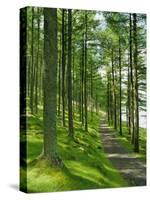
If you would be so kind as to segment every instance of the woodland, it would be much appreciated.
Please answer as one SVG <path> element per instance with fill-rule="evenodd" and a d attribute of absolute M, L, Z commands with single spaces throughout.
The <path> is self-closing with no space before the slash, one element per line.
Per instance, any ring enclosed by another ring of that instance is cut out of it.
<path fill-rule="evenodd" d="M 130 13 L 109 12 L 90 10 L 81 10 L 52 8 L 26 7 L 21 10 L 20 15 L 20 24 L 21 36 L 20 45 L 21 56 L 20 60 L 21 96 L 20 116 L 21 120 L 20 147 L 20 161 L 21 189 L 27 192 L 44 192 L 102 188 L 123 187 L 139 185 L 145 185 L 146 177 L 145 173 L 146 159 L 146 123 L 143 118 L 146 120 L 146 14 Z M 126 167 L 126 172 L 122 171 L 123 166 Z M 130 174 L 133 176 L 131 181 Z"/>

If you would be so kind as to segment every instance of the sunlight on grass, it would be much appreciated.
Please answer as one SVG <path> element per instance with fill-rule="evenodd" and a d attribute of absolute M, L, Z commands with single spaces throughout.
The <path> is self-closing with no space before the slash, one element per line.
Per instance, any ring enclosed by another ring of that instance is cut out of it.
<path fill-rule="evenodd" d="M 127 183 L 123 180 L 118 171 L 114 168 L 110 162 L 106 157 L 101 143 L 99 129 L 99 122 L 102 115 L 97 115 L 93 112 L 93 122 L 90 121 L 88 129 L 88 132 L 85 132 L 79 120 L 78 114 L 74 114 L 74 123 L 75 131 L 74 140 L 70 140 L 68 136 L 68 132 L 67 128 L 62 127 L 60 119 L 58 119 L 57 124 L 58 146 L 58 151 L 60 156 L 63 161 L 64 165 L 61 169 L 57 169 L 50 167 L 46 160 L 39 160 L 35 163 L 31 162 L 38 157 L 42 150 L 43 135 L 42 130 L 42 121 L 39 117 L 33 116 L 28 116 L 27 153 L 27 160 L 28 164 L 27 171 L 27 188 L 28 192 L 41 192 L 56 191 L 75 190 L 86 189 L 99 188 L 118 187 L 127 186 Z"/>

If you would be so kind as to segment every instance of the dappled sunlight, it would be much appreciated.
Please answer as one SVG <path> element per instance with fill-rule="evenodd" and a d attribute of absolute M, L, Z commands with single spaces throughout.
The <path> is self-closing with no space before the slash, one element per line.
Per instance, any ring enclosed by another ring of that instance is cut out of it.
<path fill-rule="evenodd" d="M 121 177 L 111 164 L 104 154 L 101 144 L 99 132 L 99 116 L 95 116 L 95 121 L 89 128 L 89 132 L 87 133 L 83 130 L 80 123 L 75 122 L 75 133 L 74 140 L 70 140 L 68 137 L 67 128 L 60 127 L 60 121 L 58 121 L 57 131 L 58 139 L 58 149 L 61 159 L 63 160 L 64 166 L 62 169 L 51 168 L 48 163 L 43 160 L 36 161 L 35 159 L 39 156 L 42 151 L 42 145 L 43 137 L 41 132 L 42 126 L 36 126 L 36 117 L 31 117 L 28 119 L 32 121 L 31 131 L 30 129 L 27 137 L 28 141 L 28 160 L 27 158 L 28 166 L 27 174 L 28 180 L 28 191 L 33 192 L 39 191 L 43 192 L 50 191 L 54 191 L 75 190 L 80 189 L 101 188 L 123 186 L 127 185 L 125 181 Z M 33 126 L 40 134 L 32 133 L 34 131 Z"/>
<path fill-rule="evenodd" d="M 117 132 L 115 135 L 115 130 L 113 130 L 113 132 L 107 130 L 111 128 L 106 127 L 105 132 L 103 126 L 103 124 L 101 130 L 101 135 L 103 143 L 104 152 L 107 153 L 107 156 L 112 163 L 114 167 L 119 170 L 121 175 L 128 181 L 129 185 L 145 185 L 146 183 L 146 167 L 145 162 L 142 162 L 142 160 L 138 159 L 137 155 L 130 149 L 125 147 L 123 144 L 129 144 L 126 142 L 128 142 L 127 138 L 119 136 L 118 136 Z M 140 175 L 140 176 L 137 175 L 141 174 Z"/>
<path fill-rule="evenodd" d="M 67 166 L 69 170 L 70 172 L 71 170 L 71 173 L 78 176 L 89 180 L 96 183 L 96 184 L 100 184 L 101 183 L 97 180 L 101 177 L 98 176 L 100 175 L 97 169 L 92 168 L 94 167 L 88 167 L 90 166 L 86 165 L 87 163 L 76 161 L 65 161 L 65 163 Z"/>

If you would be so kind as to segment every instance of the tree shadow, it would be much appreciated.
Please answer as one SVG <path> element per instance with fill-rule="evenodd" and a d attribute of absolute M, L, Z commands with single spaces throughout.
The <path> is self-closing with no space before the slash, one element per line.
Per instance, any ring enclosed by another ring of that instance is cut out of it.
<path fill-rule="evenodd" d="M 13 184 L 9 184 L 9 187 L 16 191 L 19 191 L 19 185 L 14 183 Z"/>
<path fill-rule="evenodd" d="M 80 188 L 81 189 L 93 189 L 100 188 L 100 185 L 97 183 L 91 180 L 89 180 L 89 179 L 76 174 L 75 174 L 71 171 L 64 165 L 62 171 L 63 169 L 64 174 L 70 178 L 74 180 L 78 180 L 76 181 L 79 182 L 82 184 L 83 188 L 81 188 L 79 187 L 81 186 L 76 186 Z"/>

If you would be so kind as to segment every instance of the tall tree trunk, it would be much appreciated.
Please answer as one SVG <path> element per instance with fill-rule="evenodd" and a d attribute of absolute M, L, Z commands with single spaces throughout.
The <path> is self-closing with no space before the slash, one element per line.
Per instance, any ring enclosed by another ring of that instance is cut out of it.
<path fill-rule="evenodd" d="M 40 12 L 38 7 L 37 14 L 38 16 L 37 21 L 38 27 L 37 42 L 37 58 L 36 65 L 37 63 L 36 67 L 37 65 L 36 69 L 35 80 L 35 112 L 37 115 L 38 111 L 38 94 L 39 96 L 38 89 L 39 84 L 38 86 L 39 77 L 38 74 L 39 76 L 39 55 L 40 43 L 39 39 L 40 41 Z"/>
<path fill-rule="evenodd" d="M 68 68 L 67 72 L 68 78 L 68 120 L 69 136 L 72 137 L 73 137 L 74 130 L 73 129 L 73 121 L 72 104 L 72 75 L 71 71 L 72 65 L 72 11 L 70 8 L 68 11 Z"/>
<path fill-rule="evenodd" d="M 81 52 L 80 65 L 80 76 L 79 89 L 79 107 L 78 105 L 79 109 L 80 120 L 82 123 L 82 111 L 81 113 L 82 109 L 82 54 Z"/>
<path fill-rule="evenodd" d="M 118 128 L 117 117 L 117 70 L 118 69 L 114 68 L 114 86 L 115 84 L 114 93 L 114 102 L 115 112 L 115 116 L 116 130 Z"/>
<path fill-rule="evenodd" d="M 44 58 L 43 60 L 43 55 L 41 52 L 40 57 L 40 61 L 39 76 L 39 100 L 41 105 L 43 101 L 43 66 L 44 66 L 43 62 Z"/>
<path fill-rule="evenodd" d="M 58 116 L 60 116 L 60 112 L 61 102 L 61 50 L 59 54 L 58 68 Z M 61 44 L 61 41 L 60 42 Z"/>
<path fill-rule="evenodd" d="M 34 9 L 32 6 L 32 25 L 31 40 L 31 55 L 32 59 L 31 72 L 31 83 L 30 87 L 31 85 L 30 92 L 31 92 L 30 95 L 31 95 L 30 98 L 30 107 L 32 115 L 34 113 L 33 102 L 34 98 L 33 100 L 34 94 Z"/>
<path fill-rule="evenodd" d="M 127 91 L 128 97 L 127 102 L 128 116 L 127 120 L 128 126 L 128 132 L 129 130 L 128 134 L 131 135 L 131 76 L 130 78 L 131 74 L 130 70 L 131 72 L 130 63 L 130 56 L 129 54 L 129 58 L 128 71 L 128 86 Z"/>
<path fill-rule="evenodd" d="M 73 75 L 72 80 L 72 89 L 73 103 L 73 116 L 74 118 L 75 108 L 75 83 L 74 85 L 75 79 L 75 71 L 74 58 L 74 49 L 73 47 L 73 51 L 72 54 L 73 52 L 72 59 L 72 75 L 73 73 L 72 77 Z"/>
<path fill-rule="evenodd" d="M 82 57 L 81 72 L 81 107 L 82 121 L 82 126 L 84 126 L 84 34 L 83 32 L 83 36 L 82 49 Z"/>
<path fill-rule="evenodd" d="M 114 126 L 115 130 L 117 127 L 117 123 L 116 108 L 116 95 L 115 86 L 116 88 L 115 84 L 115 80 L 114 65 L 114 57 L 113 46 L 112 48 L 112 77 L 113 89 L 112 93 L 113 91 L 113 107 L 114 121 Z"/>
<path fill-rule="evenodd" d="M 133 53 L 132 46 L 133 43 L 132 38 L 132 14 L 130 14 L 130 77 L 131 85 L 130 89 L 131 93 L 131 129 L 132 127 L 131 132 L 131 142 L 133 145 L 134 141 L 134 85 L 133 74 L 133 70 L 132 55 L 133 54 L 132 51 Z"/>
<path fill-rule="evenodd" d="M 139 114 L 138 97 L 138 66 L 137 62 L 138 58 L 137 59 L 138 54 L 137 47 L 137 17 L 135 13 L 133 15 L 133 34 L 134 50 L 134 67 L 135 75 L 134 73 L 135 87 L 134 91 L 135 105 L 135 129 L 134 146 L 134 150 L 135 152 L 139 152 Z"/>
<path fill-rule="evenodd" d="M 31 77 L 31 68 L 32 62 L 31 57 L 28 57 L 27 62 L 27 81 L 28 79 L 27 88 L 27 94 L 30 99 L 30 91 L 31 85 L 30 87 Z"/>
<path fill-rule="evenodd" d="M 93 68 L 91 64 L 91 78 L 90 76 L 91 80 L 91 121 L 93 121 Z"/>
<path fill-rule="evenodd" d="M 84 12 L 86 12 L 85 15 L 85 67 L 84 74 L 85 72 L 84 77 L 84 101 L 85 115 L 85 131 L 88 131 L 88 120 L 87 105 L 87 11 Z"/>
<path fill-rule="evenodd" d="M 65 50 L 65 42 L 66 44 L 65 37 L 65 11 L 66 10 L 62 9 L 62 122 L 64 127 L 66 126 L 65 119 L 65 69 L 66 61 L 65 57 L 66 59 Z"/>
<path fill-rule="evenodd" d="M 122 135 L 122 79 L 121 75 L 122 77 L 121 68 L 121 44 L 120 35 L 119 37 L 119 87 L 120 93 L 119 91 L 120 96 L 119 101 L 120 99 L 119 104 L 119 108 L 120 112 L 119 113 L 119 127 L 120 135 Z"/>
<path fill-rule="evenodd" d="M 45 62 L 44 77 L 44 111 L 43 115 L 44 123 L 44 154 L 45 158 L 49 160 L 52 165 L 56 166 L 60 164 L 60 161 L 57 154 L 57 146 L 56 125 L 56 104 L 57 96 L 56 98 L 57 92 L 57 9 L 51 8 L 53 9 L 45 8 L 44 9 L 44 58 Z"/>
<path fill-rule="evenodd" d="M 108 122 L 110 125 L 110 89 L 109 76 L 109 72 L 107 72 L 107 116 Z"/>
<path fill-rule="evenodd" d="M 110 91 L 110 99 L 109 97 L 110 103 L 110 121 L 112 125 L 113 123 L 113 102 L 112 89 L 112 75 L 113 74 L 109 73 L 109 77 L 110 83 L 109 81 Z"/>

